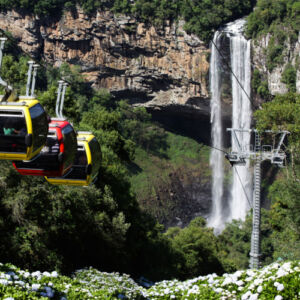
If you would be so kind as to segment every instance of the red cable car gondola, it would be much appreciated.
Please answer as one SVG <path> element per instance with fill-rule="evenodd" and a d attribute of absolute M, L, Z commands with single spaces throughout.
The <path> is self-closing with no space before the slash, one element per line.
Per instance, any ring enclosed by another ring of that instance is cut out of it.
<path fill-rule="evenodd" d="M 46 176 L 62 176 L 68 172 L 72 166 L 77 150 L 77 143 L 76 134 L 73 128 L 69 122 L 63 119 L 55 119 L 54 117 L 49 125 L 49 131 L 47 138 L 46 145 L 42 149 L 39 155 L 35 158 L 29 161 L 13 161 L 13 165 L 19 173 L 23 175 Z"/>

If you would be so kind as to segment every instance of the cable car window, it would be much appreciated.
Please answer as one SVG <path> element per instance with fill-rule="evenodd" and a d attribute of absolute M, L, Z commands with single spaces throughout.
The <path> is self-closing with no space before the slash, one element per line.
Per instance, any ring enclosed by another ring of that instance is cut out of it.
<path fill-rule="evenodd" d="M 33 151 L 37 150 L 40 147 L 45 144 L 47 134 L 48 130 L 48 123 L 46 114 L 44 110 L 40 104 L 37 104 L 32 107 L 29 110 L 32 122 L 33 134 Z"/>
<path fill-rule="evenodd" d="M 15 153 L 27 153 L 27 147 L 25 143 L 25 137 L 27 133 L 27 129 L 24 116 L 22 111 L 2 111 L 1 109 L 0 114 L 0 152 Z"/>
<path fill-rule="evenodd" d="M 70 172 L 65 176 L 64 177 L 65 179 L 84 180 L 86 180 L 87 175 L 86 172 L 87 162 L 87 158 L 86 153 L 84 147 L 80 146 L 79 146 L 77 151 L 76 156 L 71 172 Z"/>
<path fill-rule="evenodd" d="M 65 165 L 66 167 L 70 166 L 73 162 L 77 151 L 77 144 L 76 135 L 72 126 L 68 125 L 62 129 L 63 138 L 64 142 L 64 153 Z"/>
<path fill-rule="evenodd" d="M 59 169 L 59 159 L 58 161 L 59 146 L 58 139 L 56 135 L 56 132 L 49 132 L 46 142 L 45 146 L 42 149 L 40 153 L 36 158 L 28 162 L 18 161 L 13 162 L 15 163 L 16 168 L 21 169 L 43 170 L 50 171 L 54 171 Z"/>
<path fill-rule="evenodd" d="M 93 138 L 89 143 L 89 145 L 92 157 L 92 166 L 93 164 L 92 173 L 92 177 L 94 177 L 97 173 L 100 167 L 101 159 L 101 151 L 100 146 L 96 138 Z"/>

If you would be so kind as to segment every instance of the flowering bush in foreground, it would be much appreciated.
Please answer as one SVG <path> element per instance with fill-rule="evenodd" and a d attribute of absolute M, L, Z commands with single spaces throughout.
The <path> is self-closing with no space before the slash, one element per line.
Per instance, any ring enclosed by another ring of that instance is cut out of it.
<path fill-rule="evenodd" d="M 198 299 L 243 299 L 241 300 L 270 299 L 280 300 L 287 299 L 300 299 L 300 262 L 287 262 L 283 263 L 274 263 L 260 270 L 252 270 L 238 271 L 232 274 L 225 274 L 221 277 L 214 274 L 199 277 L 181 282 L 177 280 L 163 281 L 157 283 L 147 290 L 136 283 L 127 275 L 121 275 L 117 273 L 110 273 L 100 272 L 92 268 L 80 270 L 76 271 L 72 278 L 60 275 L 55 271 L 51 272 L 43 272 L 37 271 L 32 273 L 21 270 L 10 264 L 0 264 L 0 299 L 10 300 L 17 299 L 58 299 L 62 300 L 71 299 L 185 299 L 189 300 Z"/>

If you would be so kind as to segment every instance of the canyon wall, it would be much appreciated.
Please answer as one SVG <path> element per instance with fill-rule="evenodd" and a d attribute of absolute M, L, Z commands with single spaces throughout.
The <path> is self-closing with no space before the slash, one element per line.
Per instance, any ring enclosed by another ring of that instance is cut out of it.
<path fill-rule="evenodd" d="M 181 110 L 191 110 L 207 116 L 209 115 L 209 95 L 208 91 L 209 49 L 196 36 L 187 34 L 183 29 L 183 21 L 177 24 L 167 25 L 159 29 L 142 23 L 138 23 L 132 17 L 114 15 L 110 12 L 97 12 L 96 17 L 86 17 L 79 8 L 76 13 L 66 12 L 59 21 L 46 23 L 33 16 L 23 15 L 15 11 L 11 11 L 0 14 L 0 28 L 9 31 L 18 41 L 20 47 L 34 57 L 41 57 L 51 64 L 58 66 L 63 62 L 79 65 L 87 81 L 95 88 L 107 88 L 115 96 L 128 99 L 133 103 L 155 108 L 174 106 Z"/>

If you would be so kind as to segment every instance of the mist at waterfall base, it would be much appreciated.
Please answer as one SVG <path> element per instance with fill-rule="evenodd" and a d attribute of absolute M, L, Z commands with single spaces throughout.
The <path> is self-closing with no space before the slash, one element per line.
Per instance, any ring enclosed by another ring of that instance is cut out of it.
<path fill-rule="evenodd" d="M 218 50 L 223 48 L 222 43 L 229 39 L 231 78 L 232 112 L 232 128 L 250 129 L 252 116 L 250 97 L 251 65 L 250 67 L 250 42 L 245 39 L 243 35 L 243 28 L 246 20 L 240 19 L 233 22 L 229 23 L 223 28 L 215 33 L 211 47 L 210 70 L 211 112 L 211 136 L 212 148 L 210 158 L 210 164 L 212 172 L 212 206 L 211 213 L 207 221 L 207 225 L 214 228 L 215 235 L 221 233 L 227 223 L 235 219 L 239 219 L 244 220 L 252 202 L 252 177 L 248 160 L 245 166 L 233 166 L 232 171 L 232 183 L 228 186 L 224 186 L 224 153 L 216 149 L 224 149 L 223 140 L 224 131 L 222 119 L 222 88 L 224 71 L 223 58 Z M 239 133 L 238 137 L 242 148 L 250 148 L 250 133 Z M 232 151 L 236 150 L 236 145 L 232 139 Z"/>

